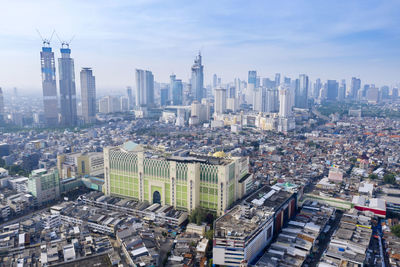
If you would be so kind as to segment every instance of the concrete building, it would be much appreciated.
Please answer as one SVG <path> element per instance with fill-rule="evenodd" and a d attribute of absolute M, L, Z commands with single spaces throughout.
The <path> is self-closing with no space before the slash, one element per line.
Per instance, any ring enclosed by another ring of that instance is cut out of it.
<path fill-rule="evenodd" d="M 96 119 L 95 120 L 96 112 L 96 91 L 95 78 L 93 75 L 91 68 L 82 68 L 80 75 L 81 90 L 82 106 L 82 116 L 85 123 L 94 123 Z"/>
<path fill-rule="evenodd" d="M 88 175 L 91 176 L 98 176 L 103 174 L 104 170 L 104 162 L 103 153 L 99 152 L 92 152 L 88 153 L 80 153 L 64 154 L 57 156 L 57 166 L 59 173 L 60 178 L 63 179 L 75 177 L 80 177 Z"/>
<path fill-rule="evenodd" d="M 280 105 L 279 110 L 279 118 L 278 131 L 285 132 L 292 130 L 295 128 L 295 122 L 293 116 L 293 110 L 292 112 L 293 104 L 290 90 L 291 89 L 286 86 L 281 86 L 279 90 L 279 101 Z"/>
<path fill-rule="evenodd" d="M 60 196 L 60 182 L 59 177 L 58 170 L 47 171 L 46 169 L 39 169 L 33 171 L 29 177 L 28 182 L 28 190 L 36 199 L 39 205 L 42 205 L 51 201 L 58 199 Z"/>
<path fill-rule="evenodd" d="M 304 109 L 308 108 L 308 101 L 309 79 L 307 75 L 303 74 L 301 74 L 297 83 L 296 82 L 295 95 L 295 107 L 298 108 Z"/>
<path fill-rule="evenodd" d="M 230 205 L 238 199 L 242 198 L 243 193 L 240 189 L 247 180 L 242 178 L 252 179 L 252 175 L 248 171 L 248 157 L 230 157 L 221 152 L 217 152 L 210 156 L 191 154 L 184 156 L 168 156 L 161 151 L 147 149 L 133 142 L 128 142 L 119 147 L 109 147 L 104 149 L 105 194 L 130 198 L 153 203 L 159 203 L 163 205 L 170 205 L 177 209 L 181 209 L 190 212 L 198 206 L 222 215 Z"/>
<path fill-rule="evenodd" d="M 68 127 L 71 126 L 75 126 L 77 123 L 77 116 L 76 93 L 75 79 L 74 66 L 74 60 L 70 57 L 71 53 L 71 50 L 67 44 L 67 47 L 63 47 L 60 49 L 61 53 L 61 57 L 58 61 L 59 65 L 60 101 L 61 120 L 61 124 Z"/>
<path fill-rule="evenodd" d="M 215 108 L 214 112 L 217 114 L 223 114 L 226 110 L 226 106 L 227 98 L 226 89 L 222 87 L 220 87 L 215 89 Z"/>
<path fill-rule="evenodd" d="M 131 110 L 134 108 L 135 102 L 134 104 L 134 99 L 132 89 L 132 87 L 128 86 L 127 88 L 127 92 L 128 102 L 129 110 Z"/>
<path fill-rule="evenodd" d="M 155 102 L 154 101 L 154 77 L 151 71 L 146 70 L 136 69 L 135 74 L 136 72 L 136 107 L 140 108 L 141 107 L 150 107 L 154 106 Z"/>
<path fill-rule="evenodd" d="M 192 74 L 191 77 L 191 88 L 194 100 L 196 100 L 199 102 L 205 97 L 204 92 L 204 84 L 203 86 L 204 81 L 203 70 L 204 66 L 202 64 L 202 58 L 200 52 L 199 53 L 197 57 L 196 57 L 193 65 L 191 69 Z"/>
<path fill-rule="evenodd" d="M 57 95 L 56 74 L 54 54 L 51 47 L 49 42 L 45 41 L 43 43 L 42 51 L 40 52 L 41 62 L 42 85 L 43 93 L 44 113 L 46 124 L 49 126 L 54 126 L 58 124 L 58 102 Z M 0 115 L 1 113 L 1 107 L 0 109 Z"/>
<path fill-rule="evenodd" d="M 296 198 L 294 194 L 282 190 L 278 187 L 270 187 L 266 186 L 255 192 L 246 199 L 243 204 L 238 205 L 233 208 L 227 213 L 215 221 L 214 225 L 213 263 L 218 265 L 235 266 L 241 266 L 242 263 L 251 263 L 263 250 L 270 243 L 272 239 L 289 220 L 295 215 L 296 207 Z"/>

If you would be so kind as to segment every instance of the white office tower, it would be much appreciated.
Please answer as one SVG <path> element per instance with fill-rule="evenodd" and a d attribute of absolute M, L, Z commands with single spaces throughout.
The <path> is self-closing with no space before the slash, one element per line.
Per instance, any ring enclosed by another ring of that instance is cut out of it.
<path fill-rule="evenodd" d="M 217 114 L 223 114 L 226 110 L 226 98 L 227 100 L 226 93 L 226 89 L 221 87 L 215 89 L 215 101 L 214 112 Z"/>
<path fill-rule="evenodd" d="M 295 127 L 295 121 L 293 116 L 292 107 L 293 109 L 293 104 L 290 87 L 283 85 L 282 84 L 279 88 L 279 100 L 280 104 L 279 113 L 279 118 L 278 131 L 282 132 L 286 132 L 294 129 Z"/>
<path fill-rule="evenodd" d="M 121 112 L 121 102 L 119 97 L 113 96 L 106 96 L 99 100 L 99 113 L 101 113 L 105 114 L 112 113 Z M 125 104 L 128 105 L 128 103 Z"/>
<path fill-rule="evenodd" d="M 264 111 L 265 112 L 270 113 L 274 113 L 279 112 L 279 91 L 275 89 L 267 89 L 265 95 L 265 99 L 263 99 L 263 103 L 265 104 Z"/>
<path fill-rule="evenodd" d="M 213 104 L 209 99 L 203 98 L 201 102 L 201 103 L 204 107 L 205 111 L 205 121 L 209 121 L 211 118 L 211 110 L 213 106 Z"/>
<path fill-rule="evenodd" d="M 196 100 L 191 104 L 191 115 L 189 119 L 189 125 L 195 125 L 199 124 L 208 120 L 207 115 L 207 106 L 200 103 Z"/>
<path fill-rule="evenodd" d="M 177 115 L 175 125 L 177 126 L 181 126 L 181 127 L 185 126 L 185 112 L 184 108 L 178 108 L 177 111 Z"/>
<path fill-rule="evenodd" d="M 125 96 L 121 96 L 120 99 L 120 108 L 121 112 L 128 112 L 129 110 L 129 98 Z"/>
<path fill-rule="evenodd" d="M 263 96 L 263 88 L 259 88 L 261 87 L 254 89 L 253 98 L 253 102 L 252 100 L 253 106 L 253 110 L 259 112 L 263 111 L 262 110 L 263 102 L 262 104 Z"/>
<path fill-rule="evenodd" d="M 227 101 L 227 110 L 231 110 L 230 111 L 235 113 L 236 111 L 237 113 L 238 107 L 238 102 L 237 98 L 228 98 Z"/>
<path fill-rule="evenodd" d="M 135 74 L 136 72 L 136 107 L 140 108 L 141 107 L 153 107 L 154 105 L 154 77 L 151 71 L 145 70 L 136 69 Z"/>
<path fill-rule="evenodd" d="M 107 114 L 109 109 L 108 106 L 108 99 L 106 98 L 101 98 L 99 101 L 99 113 Z"/>
<path fill-rule="evenodd" d="M 253 83 L 248 83 L 247 86 L 245 93 L 245 100 L 248 105 L 252 105 L 254 104 L 253 101 L 254 99 L 253 98 L 255 87 Z"/>

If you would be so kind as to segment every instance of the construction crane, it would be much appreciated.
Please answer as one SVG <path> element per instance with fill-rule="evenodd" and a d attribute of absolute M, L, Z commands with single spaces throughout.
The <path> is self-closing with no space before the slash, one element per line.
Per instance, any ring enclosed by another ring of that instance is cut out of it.
<path fill-rule="evenodd" d="M 37 32 L 43 43 L 43 46 L 50 46 L 50 43 L 52 39 L 54 34 L 55 34 L 55 30 L 53 30 L 53 31 L 50 38 L 48 39 L 47 39 L 43 37 L 38 29 L 36 29 Z"/>
<path fill-rule="evenodd" d="M 61 44 L 62 48 L 69 48 L 69 46 L 73 40 L 75 36 L 74 34 L 71 39 L 68 41 L 62 41 L 62 40 L 57 33 L 55 33 L 57 37 Z"/>

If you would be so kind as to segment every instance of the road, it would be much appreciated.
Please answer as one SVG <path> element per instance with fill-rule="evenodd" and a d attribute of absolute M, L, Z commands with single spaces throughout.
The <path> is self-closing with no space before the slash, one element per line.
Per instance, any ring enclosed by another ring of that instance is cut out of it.
<path fill-rule="evenodd" d="M 323 253 L 327 248 L 330 242 L 332 235 L 334 232 L 338 227 L 343 214 L 343 212 L 337 209 L 335 219 L 328 224 L 329 225 L 331 226 L 330 230 L 325 234 L 322 233 L 318 245 L 319 245 L 318 250 L 314 255 L 311 261 L 308 266 L 312 267 L 316 267 L 318 264 L 321 258 Z"/>

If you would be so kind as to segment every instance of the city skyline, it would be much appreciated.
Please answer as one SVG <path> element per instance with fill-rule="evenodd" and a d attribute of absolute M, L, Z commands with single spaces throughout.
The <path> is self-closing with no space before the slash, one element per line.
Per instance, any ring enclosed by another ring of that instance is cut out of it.
<path fill-rule="evenodd" d="M 205 85 L 211 83 L 213 73 L 217 73 L 225 83 L 237 77 L 244 79 L 249 69 L 254 69 L 262 77 L 271 77 L 278 72 L 293 78 L 304 72 L 313 80 L 317 78 L 324 80 L 346 78 L 348 84 L 352 76 L 360 77 L 363 82 L 390 85 L 400 82 L 395 79 L 399 69 L 399 53 L 397 48 L 399 19 L 394 15 L 399 3 L 392 1 L 379 2 L 373 1 L 358 1 L 350 3 L 289 2 L 282 4 L 258 2 L 242 4 L 229 2 L 188 4 L 182 2 L 166 3 L 154 1 L 125 2 L 121 1 L 113 3 L 97 2 L 78 3 L 74 2 L 54 4 L 45 0 L 33 3 L 23 2 L 30 8 L 19 9 L 21 3 L 6 3 L 5 8 L 9 11 L 1 19 L 5 25 L 23 15 L 24 19 L 0 30 L 0 35 L 3 41 L 0 45 L 2 58 L 0 83 L 4 90 L 17 86 L 21 91 L 39 91 L 41 87 L 40 75 L 35 70 L 39 69 L 37 51 L 42 43 L 34 28 L 39 29 L 44 36 L 50 36 L 54 28 L 63 40 L 78 35 L 71 44 L 77 69 L 90 65 L 96 70 L 99 90 L 123 88 L 134 83 L 134 68 L 150 69 L 158 82 L 168 82 L 170 73 L 174 73 L 186 83 L 190 77 L 190 68 L 196 51 L 201 50 L 204 60 Z M 39 11 L 44 4 L 50 11 L 48 17 L 42 18 Z M 57 38 L 53 38 L 51 45 L 55 52 L 61 46 Z M 63 14 L 56 13 L 57 9 L 64 9 Z M 20 78 L 19 71 L 24 72 L 24 77 Z M 89 23 L 90 27 L 81 27 Z M 181 9 L 174 9 L 178 4 Z"/>

